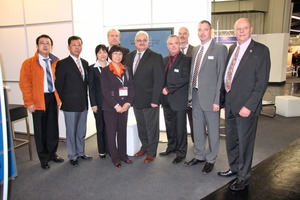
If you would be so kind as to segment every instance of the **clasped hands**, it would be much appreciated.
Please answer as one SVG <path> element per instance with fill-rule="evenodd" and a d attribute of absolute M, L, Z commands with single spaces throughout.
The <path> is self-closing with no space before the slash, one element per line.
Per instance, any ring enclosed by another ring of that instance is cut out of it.
<path fill-rule="evenodd" d="M 128 110 L 130 107 L 130 103 L 126 102 L 123 106 L 120 106 L 118 103 L 116 107 L 115 105 L 115 108 L 116 112 L 121 113 L 128 111 Z"/>

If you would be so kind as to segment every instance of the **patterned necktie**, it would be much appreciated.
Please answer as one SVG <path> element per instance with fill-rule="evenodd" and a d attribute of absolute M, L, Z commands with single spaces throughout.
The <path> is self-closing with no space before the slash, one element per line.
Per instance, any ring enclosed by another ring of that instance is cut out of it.
<path fill-rule="evenodd" d="M 141 58 L 141 53 L 139 51 L 138 55 L 138 58 L 135 64 L 134 70 L 133 73 L 134 75 L 136 71 Z"/>
<path fill-rule="evenodd" d="M 237 60 L 240 48 L 240 46 L 238 46 L 236 51 L 229 66 L 226 77 L 225 84 L 225 88 L 228 93 L 231 89 L 232 77 L 233 79 L 232 74 L 233 76 L 234 67 L 236 63 L 236 59 Z"/>
<path fill-rule="evenodd" d="M 49 58 L 43 59 L 45 62 L 46 70 L 47 78 L 48 88 L 48 92 L 51 93 L 53 92 L 53 85 L 51 73 L 49 64 L 48 63 Z"/>
<path fill-rule="evenodd" d="M 197 85 L 197 81 L 200 68 L 201 61 L 204 48 L 204 46 L 201 46 L 201 48 L 197 56 L 195 67 L 195 68 L 192 81 L 192 86 L 193 88 L 197 88 L 196 85 Z"/>
<path fill-rule="evenodd" d="M 76 62 L 77 66 L 80 72 L 82 78 L 84 79 L 84 76 L 83 71 L 80 64 L 80 59 L 78 58 L 77 57 Z"/>

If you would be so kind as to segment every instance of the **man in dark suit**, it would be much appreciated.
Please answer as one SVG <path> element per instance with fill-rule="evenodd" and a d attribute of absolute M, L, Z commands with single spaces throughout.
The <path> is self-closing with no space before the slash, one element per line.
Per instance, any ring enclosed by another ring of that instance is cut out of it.
<path fill-rule="evenodd" d="M 135 42 L 136 50 L 128 54 L 123 62 L 131 71 L 134 75 L 133 79 L 134 81 L 135 94 L 133 104 L 134 111 L 137 122 L 139 138 L 140 138 L 142 145 L 141 149 L 134 156 L 141 156 L 147 153 L 147 155 L 144 161 L 146 163 L 152 162 L 155 158 L 159 140 L 159 107 L 161 95 L 164 83 L 164 69 L 162 56 L 148 48 L 149 44 L 149 36 L 147 32 L 143 31 L 139 31 L 135 37 Z"/>
<path fill-rule="evenodd" d="M 118 29 L 112 28 L 114 29 L 110 29 L 107 33 L 108 45 L 107 49 L 108 47 L 108 52 L 110 51 L 111 47 L 115 45 L 120 45 L 118 46 L 122 45 L 120 43 L 120 31 Z M 121 46 L 123 54 L 123 58 L 122 63 L 123 63 L 125 56 L 130 52 L 129 49 Z M 108 57 L 108 59 L 110 63 L 110 59 Z"/>
<path fill-rule="evenodd" d="M 190 45 L 189 42 L 189 30 L 185 27 L 181 27 L 178 32 L 178 35 L 180 39 L 180 49 L 182 53 L 189 57 L 193 56 L 192 55 L 192 51 L 194 47 L 195 46 Z M 194 142 L 194 138 L 193 123 L 192 112 L 192 108 L 189 104 L 187 111 L 187 114 L 189 122 L 191 134 L 192 141 Z"/>
<path fill-rule="evenodd" d="M 226 46 L 215 42 L 212 38 L 212 30 L 210 22 L 203 20 L 198 25 L 198 36 L 200 40 L 200 45 L 199 45 L 193 49 L 190 81 L 189 100 L 192 101 L 193 113 L 194 141 L 194 158 L 184 164 L 188 166 L 195 165 L 201 162 L 205 162 L 202 172 L 203 174 L 207 174 L 211 172 L 214 166 L 219 149 L 220 106 L 220 89 L 222 84 L 223 76 L 227 54 L 227 50 Z M 206 148 L 206 140 L 208 137 L 208 146 L 210 147 Z"/>
<path fill-rule="evenodd" d="M 85 60 L 79 57 L 82 49 L 82 41 L 80 37 L 76 36 L 71 36 L 68 40 L 68 48 L 70 52 L 70 56 L 62 60 L 57 63 L 56 74 L 56 78 L 55 85 L 62 102 L 61 108 L 64 113 L 66 130 L 68 157 L 72 166 L 78 166 L 78 158 L 86 160 L 92 159 L 92 157 L 85 155 L 84 145 L 85 143 L 86 128 L 87 116 L 88 100 L 87 96 L 88 74 L 87 72 L 88 68 L 88 62 Z"/>
<path fill-rule="evenodd" d="M 167 42 L 167 46 L 169 51 L 169 55 L 164 59 L 165 69 L 165 85 L 162 91 L 162 105 L 163 109 L 167 135 L 168 141 L 168 146 L 166 151 L 160 153 L 161 157 L 169 154 L 172 152 L 176 152 L 176 157 L 173 161 L 173 164 L 176 164 L 180 162 L 186 157 L 187 149 L 187 135 L 186 116 L 188 100 L 188 93 L 189 79 L 191 58 L 186 56 L 180 52 L 180 40 L 178 36 L 174 35 L 169 35 Z"/>
<path fill-rule="evenodd" d="M 237 40 L 237 44 L 230 47 L 227 62 L 227 68 L 225 72 L 222 90 L 225 96 L 225 112 L 226 134 L 226 141 L 228 158 L 230 169 L 226 171 L 219 172 L 218 175 L 226 177 L 236 175 L 237 177 L 235 181 L 231 184 L 230 188 L 235 191 L 244 189 L 249 183 L 254 147 L 258 119 L 262 106 L 262 99 L 268 84 L 270 69 L 270 55 L 269 50 L 266 46 L 251 39 L 251 35 L 253 28 L 249 19 L 245 18 L 238 19 L 234 25 L 234 29 Z"/>

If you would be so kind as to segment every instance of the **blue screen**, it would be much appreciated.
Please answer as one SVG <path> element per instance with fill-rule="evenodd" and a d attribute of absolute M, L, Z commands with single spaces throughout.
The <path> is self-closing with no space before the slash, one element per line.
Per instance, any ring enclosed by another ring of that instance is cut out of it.
<path fill-rule="evenodd" d="M 136 50 L 135 44 L 134 43 L 134 39 L 137 32 L 141 30 L 146 31 L 149 35 L 149 48 L 154 51 L 161 54 L 164 57 L 168 55 L 167 43 L 167 39 L 172 33 L 173 35 L 174 29 L 172 28 L 155 28 L 153 29 L 133 29 L 119 30 L 121 35 L 120 41 L 121 45 L 122 46 L 127 48 L 131 51 L 129 52 Z"/>

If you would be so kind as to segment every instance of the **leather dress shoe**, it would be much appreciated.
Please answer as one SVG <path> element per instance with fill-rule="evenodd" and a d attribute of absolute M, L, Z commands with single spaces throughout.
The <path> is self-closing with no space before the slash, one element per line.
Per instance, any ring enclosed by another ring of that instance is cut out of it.
<path fill-rule="evenodd" d="M 180 163 L 184 158 L 185 157 L 181 157 L 177 156 L 172 162 L 174 164 Z"/>
<path fill-rule="evenodd" d="M 80 156 L 81 159 L 87 160 L 91 160 L 92 158 L 93 157 L 86 155 Z"/>
<path fill-rule="evenodd" d="M 246 189 L 244 188 L 249 185 L 248 181 L 246 181 L 237 179 L 230 185 L 230 189 L 234 191 L 238 191 Z"/>
<path fill-rule="evenodd" d="M 214 164 L 212 163 L 206 162 L 205 165 L 202 170 L 202 174 L 206 175 L 207 174 L 211 172 L 214 166 Z"/>
<path fill-rule="evenodd" d="M 194 158 L 192 160 L 188 161 L 185 162 L 184 165 L 189 166 L 196 165 L 202 162 L 205 162 L 205 160 L 201 160 Z"/>
<path fill-rule="evenodd" d="M 219 172 L 218 173 L 219 176 L 228 177 L 229 177 L 236 174 L 236 172 L 234 172 L 229 169 L 228 170 Z"/>
<path fill-rule="evenodd" d="M 143 156 L 146 152 L 147 151 L 141 149 L 133 156 L 140 157 L 138 156 Z"/>
<path fill-rule="evenodd" d="M 134 162 L 132 160 L 128 159 L 123 161 L 128 164 L 132 164 Z"/>
<path fill-rule="evenodd" d="M 49 160 L 53 161 L 57 163 L 60 163 L 64 161 L 64 159 L 56 155 Z"/>
<path fill-rule="evenodd" d="M 70 164 L 74 166 L 78 166 L 78 160 L 76 159 L 74 160 L 70 160 Z"/>
<path fill-rule="evenodd" d="M 166 150 L 159 153 L 160 156 L 164 156 L 168 155 L 174 151 L 170 151 Z"/>
<path fill-rule="evenodd" d="M 106 154 L 104 153 L 105 154 L 100 154 L 99 152 L 99 158 L 104 159 L 106 158 Z"/>
<path fill-rule="evenodd" d="M 147 155 L 144 161 L 144 163 L 148 163 L 152 162 L 155 158 L 154 156 Z"/>
<path fill-rule="evenodd" d="M 41 168 L 44 169 L 49 169 L 50 167 L 51 166 L 47 163 L 48 164 L 41 164 Z"/>
<path fill-rule="evenodd" d="M 116 166 L 114 167 L 120 168 L 121 166 L 121 162 L 117 162 L 113 164 Z"/>

